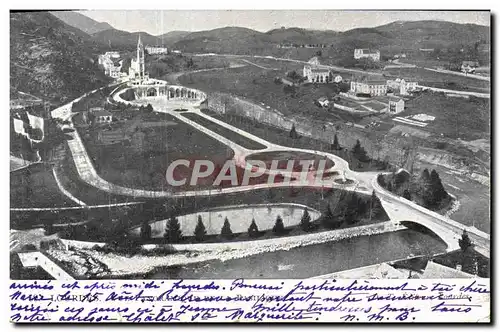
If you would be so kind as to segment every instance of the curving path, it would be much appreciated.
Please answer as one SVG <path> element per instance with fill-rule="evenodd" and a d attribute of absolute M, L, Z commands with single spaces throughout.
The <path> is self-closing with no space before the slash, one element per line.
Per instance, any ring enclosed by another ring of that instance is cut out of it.
<path fill-rule="evenodd" d="M 428 210 L 391 193 L 380 187 L 376 180 L 377 172 L 366 172 L 360 173 L 349 170 L 348 162 L 328 152 L 291 148 L 271 143 L 263 139 L 203 113 L 190 103 L 184 107 L 189 110 L 183 114 L 190 112 L 197 114 L 221 126 L 266 146 L 263 150 L 249 150 L 183 116 L 172 108 L 164 105 L 157 111 L 167 113 L 231 147 L 235 152 L 235 159 L 242 166 L 246 165 L 245 157 L 256 152 L 271 151 L 297 151 L 324 156 L 335 162 L 334 166 L 327 171 L 335 170 L 355 180 L 350 185 L 340 185 L 330 180 L 312 181 L 299 179 L 290 183 L 276 183 L 218 189 L 196 190 L 174 193 L 167 191 L 153 191 L 123 187 L 108 182 L 100 177 L 95 170 L 77 130 L 68 133 L 73 139 L 68 142 L 78 172 L 82 180 L 104 191 L 114 194 L 148 198 L 205 196 L 247 191 L 264 188 L 293 186 L 322 188 L 327 187 L 337 187 L 342 189 L 370 194 L 371 190 L 375 190 L 392 220 L 411 220 L 426 226 L 442 238 L 448 244 L 448 250 L 456 250 L 458 246 L 458 238 L 465 226 L 450 219 Z M 475 229 L 468 228 L 469 234 L 482 251 L 489 255 L 489 235 Z M 53 111 L 53 116 L 69 121 L 70 125 L 63 125 L 61 129 L 65 127 L 74 128 L 71 118 L 72 102 Z"/>

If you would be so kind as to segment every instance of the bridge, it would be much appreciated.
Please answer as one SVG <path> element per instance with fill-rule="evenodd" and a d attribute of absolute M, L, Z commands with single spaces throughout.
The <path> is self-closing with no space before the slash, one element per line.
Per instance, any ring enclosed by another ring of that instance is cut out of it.
<path fill-rule="evenodd" d="M 453 251 L 459 249 L 458 241 L 461 237 L 464 230 L 466 230 L 469 236 L 479 252 L 489 258 L 490 256 L 490 235 L 477 229 L 472 227 L 468 227 L 442 215 L 438 214 L 390 192 L 380 186 L 375 176 L 372 181 L 372 186 L 381 201 L 383 206 L 392 221 L 410 221 L 424 226 L 433 232 L 443 240 L 448 245 L 448 251 Z"/>

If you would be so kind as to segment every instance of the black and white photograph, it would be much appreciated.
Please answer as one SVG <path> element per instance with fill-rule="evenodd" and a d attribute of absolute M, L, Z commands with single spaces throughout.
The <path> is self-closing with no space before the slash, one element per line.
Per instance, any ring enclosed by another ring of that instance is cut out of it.
<path fill-rule="evenodd" d="M 10 264 L 11 322 L 41 322 L 52 312 L 51 321 L 74 322 L 107 322 L 116 313 L 119 321 L 135 322 L 188 320 L 199 310 L 204 320 L 219 319 L 245 322 L 278 321 L 277 308 L 262 290 L 276 291 L 280 280 L 298 280 L 278 306 L 295 296 L 281 320 L 386 322 L 395 321 L 489 322 L 491 203 L 491 12 L 487 10 L 440 11 L 400 10 L 98 10 L 10 10 Z M 201 292 L 197 280 L 208 290 L 227 290 L 210 280 L 226 280 L 234 296 L 259 289 L 263 295 L 257 300 L 245 299 L 251 309 L 198 309 L 190 304 L 166 319 L 130 309 L 108 309 L 107 315 L 64 308 L 65 302 L 56 294 L 59 309 L 22 310 L 20 304 L 38 305 L 33 289 L 45 295 L 40 285 L 62 285 L 61 294 L 87 284 L 106 293 L 99 303 L 137 299 L 130 281 L 146 289 L 172 281 L 172 291 Z M 393 301 L 381 310 L 375 289 L 384 289 L 391 296 L 414 296 L 425 288 L 428 301 Z M 323 290 L 343 280 L 353 280 L 346 296 L 331 292 L 320 299 L 308 290 Z M 354 309 L 355 296 L 367 298 L 364 309 Z M 109 281 L 121 284 L 108 297 Z"/>

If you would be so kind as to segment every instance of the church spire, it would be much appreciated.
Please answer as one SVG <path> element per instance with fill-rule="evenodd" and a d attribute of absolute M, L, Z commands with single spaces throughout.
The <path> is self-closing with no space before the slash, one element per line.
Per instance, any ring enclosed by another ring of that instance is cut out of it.
<path fill-rule="evenodd" d="M 138 45 L 138 47 L 142 46 L 141 35 L 139 33 L 138 41 L 137 47 Z"/>

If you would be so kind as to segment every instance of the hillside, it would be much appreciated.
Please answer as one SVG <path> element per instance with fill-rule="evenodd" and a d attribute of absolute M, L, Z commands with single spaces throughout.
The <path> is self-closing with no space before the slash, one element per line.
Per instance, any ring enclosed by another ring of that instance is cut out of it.
<path fill-rule="evenodd" d="M 88 34 L 93 34 L 105 30 L 114 28 L 111 25 L 105 22 L 99 22 L 92 19 L 80 13 L 73 11 L 51 11 L 50 13 L 61 20 L 67 24 L 76 28 Z"/>
<path fill-rule="evenodd" d="M 204 52 L 227 53 L 243 54 L 264 53 L 275 45 L 269 36 L 265 34 L 251 29 L 238 27 L 225 27 L 206 31 L 194 32 L 187 35 L 172 46 L 184 52 Z"/>
<path fill-rule="evenodd" d="M 171 46 L 191 33 L 192 32 L 186 31 L 170 31 L 170 32 L 160 35 L 157 36 L 162 42 L 163 45 Z"/>
<path fill-rule="evenodd" d="M 288 28 L 284 29 L 283 28 L 279 29 L 274 29 L 266 32 L 272 42 L 279 44 L 279 43 L 302 44 L 331 44 L 335 39 L 339 33 L 334 31 L 328 30 L 324 31 L 316 30 L 311 30 L 299 28 Z"/>
<path fill-rule="evenodd" d="M 106 84 L 109 80 L 98 67 L 96 59 L 98 53 L 102 51 L 103 47 L 91 40 L 90 36 L 79 30 L 66 24 L 48 12 L 10 13 L 10 85 L 13 90 L 29 93 L 58 104 L 78 96 L 87 91 Z"/>
<path fill-rule="evenodd" d="M 92 39 L 97 42 L 102 43 L 109 46 L 113 49 L 118 49 L 116 50 L 124 49 L 129 50 L 135 48 L 137 44 L 139 35 L 141 36 L 141 39 L 144 45 L 161 45 L 161 39 L 157 37 L 144 32 L 136 32 L 132 33 L 120 30 L 114 29 L 110 29 L 102 31 L 92 34 Z"/>
<path fill-rule="evenodd" d="M 307 58 L 315 54 L 313 49 L 306 50 L 280 49 L 276 46 L 283 43 L 308 44 L 325 44 L 332 46 L 322 51 L 325 56 L 332 58 L 351 55 L 354 48 L 377 48 L 386 54 L 417 51 L 421 48 L 460 48 L 472 46 L 477 43 L 490 44 L 490 27 L 471 24 L 460 24 L 442 21 L 399 21 L 373 28 L 359 28 L 342 32 L 310 30 L 298 28 L 276 29 L 263 33 L 246 28 L 230 27 L 192 33 L 185 36 L 172 46 L 186 52 L 204 52 L 271 55 Z"/>

